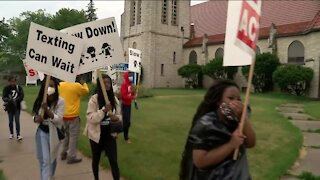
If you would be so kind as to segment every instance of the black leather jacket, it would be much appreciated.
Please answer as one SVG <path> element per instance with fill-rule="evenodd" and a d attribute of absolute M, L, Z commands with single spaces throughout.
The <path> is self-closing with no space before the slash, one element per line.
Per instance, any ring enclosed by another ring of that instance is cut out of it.
<path fill-rule="evenodd" d="M 21 105 L 20 104 L 24 97 L 24 93 L 22 87 L 17 85 L 15 86 L 7 85 L 3 90 L 3 96 L 2 98 L 4 102 L 5 110 L 9 112 L 14 112 L 21 109 Z"/>
<path fill-rule="evenodd" d="M 188 141 L 192 144 L 193 149 L 199 149 L 210 150 L 228 142 L 232 136 L 232 132 L 236 129 L 225 126 L 227 125 L 220 120 L 219 120 L 215 112 L 209 112 L 200 119 L 199 119 L 195 125 L 191 130 Z M 190 180 L 251 180 L 247 161 L 245 148 L 242 145 L 239 150 L 238 160 L 234 161 L 233 158 L 233 153 L 232 153 L 220 163 L 214 166 L 207 169 L 197 169 L 192 163 L 192 167 L 190 176 Z"/>

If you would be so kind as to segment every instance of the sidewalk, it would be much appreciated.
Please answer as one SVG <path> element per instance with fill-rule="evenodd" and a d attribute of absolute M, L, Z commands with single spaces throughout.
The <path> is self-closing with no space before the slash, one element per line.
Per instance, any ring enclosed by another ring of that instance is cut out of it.
<path fill-rule="evenodd" d="M 319 142 L 320 135 L 319 133 L 309 132 L 311 131 L 320 129 L 320 121 L 309 115 L 304 113 L 304 106 L 301 104 L 284 104 L 277 108 L 278 111 L 286 117 L 296 126 L 301 130 L 304 137 L 303 143 L 303 147 L 301 151 L 300 156 L 297 160 L 295 164 L 287 173 L 294 175 L 299 175 L 303 172 L 309 172 L 316 176 L 320 176 L 320 170 L 318 166 L 320 165 L 320 140 Z M 280 179 L 282 180 L 297 180 L 298 178 L 291 176 L 287 176 Z"/>
<path fill-rule="evenodd" d="M 0 163 L 0 167 L 3 171 L 7 180 L 39 180 L 40 172 L 39 164 L 36 155 L 35 134 L 37 126 L 35 123 L 33 123 L 31 115 L 27 113 L 22 111 L 20 118 L 21 134 L 23 137 L 23 141 L 18 141 L 15 139 L 8 139 L 9 135 L 8 122 L 8 118 L 6 112 L 3 111 L 2 100 L 0 100 L 0 160 L 3 160 Z M 55 175 L 55 180 L 88 180 L 93 179 L 91 168 L 91 159 L 85 157 L 79 153 L 83 159 L 81 163 L 69 165 L 65 161 L 61 161 L 59 158 Z M 100 179 L 112 179 L 111 171 L 102 170 L 102 167 L 100 167 Z M 106 160 L 105 158 L 101 158 L 101 160 Z"/>

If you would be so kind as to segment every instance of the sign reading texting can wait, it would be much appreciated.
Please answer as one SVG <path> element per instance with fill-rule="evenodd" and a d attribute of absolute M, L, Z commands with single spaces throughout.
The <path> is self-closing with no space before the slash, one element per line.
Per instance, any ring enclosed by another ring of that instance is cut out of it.
<path fill-rule="evenodd" d="M 78 73 L 79 62 L 84 45 L 82 41 L 77 38 L 73 37 L 52 29 L 39 25 L 35 23 L 31 23 L 29 31 L 28 41 L 25 60 L 28 67 L 33 69 L 63 80 L 71 82 L 74 82 Z"/>
<path fill-rule="evenodd" d="M 111 65 L 120 63 L 124 61 L 124 55 L 119 35 L 115 21 L 114 17 L 109 18 L 90 22 L 73 26 L 60 31 L 81 39 L 83 39 L 87 46 L 83 49 L 79 66 L 79 74 L 82 74 L 88 72 Z"/>

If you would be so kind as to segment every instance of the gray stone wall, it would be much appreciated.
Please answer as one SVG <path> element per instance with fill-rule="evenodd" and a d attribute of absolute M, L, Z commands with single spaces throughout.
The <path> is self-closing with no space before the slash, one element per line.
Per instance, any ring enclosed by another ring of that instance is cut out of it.
<path fill-rule="evenodd" d="M 190 1 L 180 0 L 178 3 L 178 25 L 171 25 L 171 1 L 168 1 L 168 24 L 162 24 L 161 19 L 161 15 L 162 1 L 142 1 L 141 7 L 142 11 L 141 18 L 141 24 L 135 24 L 134 26 L 130 26 L 130 1 L 125 1 L 125 12 L 122 16 L 122 31 L 121 35 L 124 51 L 128 51 L 128 47 L 133 47 L 133 42 L 138 43 L 136 48 L 142 50 L 142 63 L 144 71 L 143 85 L 147 87 L 180 87 L 183 85 L 182 80 L 177 74 L 177 69 L 183 65 L 183 44 L 188 40 L 190 20 Z M 164 72 L 163 77 L 161 74 L 161 64 L 164 64 Z M 173 63 L 173 52 L 176 52 L 176 63 Z M 128 61 L 128 55 L 125 60 Z"/>
<path fill-rule="evenodd" d="M 197 52 L 197 64 L 205 64 L 206 61 L 202 53 L 202 46 L 182 49 L 183 45 L 188 39 L 190 27 L 190 1 L 180 0 L 178 6 L 178 25 L 171 25 L 171 1 L 168 1 L 168 24 L 162 24 L 161 19 L 161 15 L 162 1 L 142 1 L 141 8 L 142 9 L 141 24 L 136 24 L 130 27 L 130 1 L 126 0 L 124 12 L 121 17 L 122 21 L 121 26 L 121 35 L 124 51 L 127 51 L 128 47 L 132 47 L 134 41 L 137 43 L 137 49 L 142 50 L 142 64 L 144 68 L 144 78 L 143 85 L 147 87 L 184 87 L 184 80 L 177 75 L 177 69 L 182 66 L 189 63 L 189 54 L 193 49 Z M 278 56 L 281 63 L 287 63 L 288 55 L 288 47 L 294 40 L 298 40 L 303 43 L 305 50 L 305 59 L 309 59 L 305 66 L 310 67 L 314 70 L 314 76 L 310 90 L 308 93 L 310 97 L 319 97 L 319 72 L 320 50 L 319 41 L 320 43 L 320 32 L 313 32 L 306 35 L 278 38 Z M 216 50 L 220 47 L 224 48 L 223 44 L 208 46 L 208 61 L 214 58 Z M 258 45 L 262 53 L 272 51 L 268 46 L 268 39 L 263 39 L 258 41 Z M 246 81 L 239 73 L 235 79 L 239 85 L 246 86 Z M 173 63 L 173 52 L 176 51 L 176 64 Z M 164 75 L 161 77 L 161 64 L 164 64 Z"/>

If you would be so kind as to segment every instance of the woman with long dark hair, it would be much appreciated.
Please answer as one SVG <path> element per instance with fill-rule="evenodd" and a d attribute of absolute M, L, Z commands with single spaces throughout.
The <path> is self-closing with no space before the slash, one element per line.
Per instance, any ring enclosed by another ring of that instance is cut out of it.
<path fill-rule="evenodd" d="M 40 170 L 41 180 L 47 180 L 54 176 L 55 171 L 57 163 L 56 159 L 57 157 L 60 141 L 58 135 L 57 128 L 62 128 L 62 122 L 64 110 L 64 100 L 59 97 L 58 88 L 58 81 L 52 77 L 50 81 L 49 86 L 47 90 L 47 103 L 43 103 L 43 98 L 45 85 L 45 81 L 43 81 L 40 90 L 36 99 L 33 106 L 33 115 L 34 122 L 39 124 L 36 133 L 37 157 L 39 161 L 40 166 Z M 43 118 L 39 115 L 44 111 L 44 116 Z"/>
<path fill-rule="evenodd" d="M 240 132 L 238 127 L 242 112 L 243 104 L 241 103 L 239 87 L 232 81 L 226 80 L 220 80 L 215 83 L 208 91 L 199 106 L 195 115 L 194 116 L 182 157 L 180 173 L 180 180 L 251 180 L 246 155 L 246 148 L 255 147 L 255 134 L 252 128 L 249 120 L 249 116 L 247 116 L 244 128 L 243 133 Z M 233 152 L 238 146 L 239 148 L 238 160 L 234 161 L 233 158 Z"/>
<path fill-rule="evenodd" d="M 91 147 L 92 153 L 92 169 L 95 180 L 99 180 L 99 163 L 102 151 L 104 151 L 108 157 L 111 168 L 112 174 L 114 180 L 120 180 L 120 174 L 117 159 L 117 152 L 116 135 L 111 132 L 111 127 L 110 123 L 120 121 L 122 121 L 121 111 L 118 99 L 114 95 L 111 78 L 108 75 L 102 74 L 103 81 L 106 88 L 107 94 L 110 104 L 106 104 L 104 99 L 103 94 L 99 80 L 97 78 L 97 84 L 96 88 L 95 93 L 90 99 L 88 104 L 87 115 L 87 123 L 85 128 L 84 133 L 89 139 Z"/>

